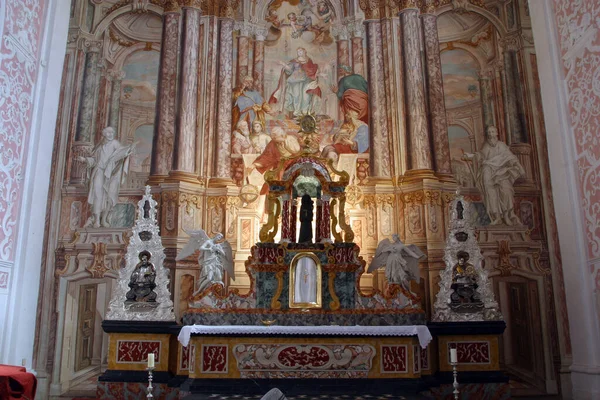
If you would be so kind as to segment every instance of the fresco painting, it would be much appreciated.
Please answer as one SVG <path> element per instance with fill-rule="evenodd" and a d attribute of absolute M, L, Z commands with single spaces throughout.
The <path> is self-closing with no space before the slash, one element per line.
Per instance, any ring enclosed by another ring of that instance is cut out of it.
<path fill-rule="evenodd" d="M 256 171 L 262 174 L 271 167 L 260 164 L 265 158 L 272 159 L 294 153 L 299 138 L 297 118 L 308 113 L 316 117 L 322 156 L 332 158 L 336 166 L 341 154 L 368 153 L 369 141 L 368 124 L 368 88 L 366 78 L 353 73 L 350 65 L 338 65 L 336 43 L 331 33 L 332 24 L 339 18 L 334 14 L 334 7 L 327 1 L 299 0 L 274 0 L 268 6 L 264 19 L 269 28 L 265 42 L 264 93 L 255 88 L 252 77 L 242 77 L 240 84 L 233 92 L 232 127 L 232 158 L 240 158 L 244 154 L 256 154 L 256 157 L 243 157 L 245 173 L 243 184 L 258 184 L 262 180 L 256 176 Z M 269 155 L 264 154 L 271 140 L 279 140 L 278 144 Z M 283 129 L 284 134 L 273 135 L 273 130 Z M 355 170 L 355 164 L 349 168 Z"/>

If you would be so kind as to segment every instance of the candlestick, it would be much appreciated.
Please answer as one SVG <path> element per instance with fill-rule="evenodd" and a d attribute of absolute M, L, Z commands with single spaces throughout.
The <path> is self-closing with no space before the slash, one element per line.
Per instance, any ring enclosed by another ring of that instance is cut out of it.
<path fill-rule="evenodd" d="M 453 379 L 454 379 L 453 384 L 454 392 L 453 390 L 454 398 L 456 400 L 460 399 L 459 398 L 459 389 L 458 391 L 459 384 L 457 380 L 457 362 L 455 361 L 453 362 L 451 362 L 451 363 L 453 370 Z M 456 353 L 456 349 L 451 349 L 454 350 Z"/>
<path fill-rule="evenodd" d="M 154 369 L 155 365 L 155 355 L 154 353 L 150 353 L 148 354 L 147 363 L 147 367 L 150 368 Z"/>
<path fill-rule="evenodd" d="M 148 378 L 147 397 L 145 398 L 149 399 L 153 399 L 154 397 L 152 393 L 153 391 L 152 381 L 153 379 L 152 370 L 153 372 L 154 367 L 149 367 L 147 368 L 148 372 Z M 153 353 L 152 356 L 154 355 Z M 150 357 L 149 360 L 150 362 Z"/>

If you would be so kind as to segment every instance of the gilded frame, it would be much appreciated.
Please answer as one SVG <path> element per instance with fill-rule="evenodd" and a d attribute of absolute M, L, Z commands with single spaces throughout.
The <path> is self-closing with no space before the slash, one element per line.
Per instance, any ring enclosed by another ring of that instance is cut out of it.
<path fill-rule="evenodd" d="M 289 308 L 295 308 L 308 309 L 313 308 L 318 309 L 322 308 L 322 268 L 320 260 L 313 252 L 304 251 L 296 254 L 292 260 L 290 265 L 289 276 Z M 295 296 L 296 270 L 299 260 L 306 257 L 307 257 L 313 260 L 315 264 L 316 274 L 316 302 L 297 302 L 294 300 Z"/>

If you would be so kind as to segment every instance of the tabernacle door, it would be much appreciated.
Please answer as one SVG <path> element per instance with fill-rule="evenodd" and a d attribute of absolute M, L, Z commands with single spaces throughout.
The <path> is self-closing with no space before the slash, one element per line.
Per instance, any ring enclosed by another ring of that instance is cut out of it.
<path fill-rule="evenodd" d="M 318 258 L 314 253 L 308 252 L 301 252 L 294 257 L 291 263 L 289 289 L 290 287 L 289 304 L 289 308 L 322 308 L 322 302 L 321 264 Z"/>

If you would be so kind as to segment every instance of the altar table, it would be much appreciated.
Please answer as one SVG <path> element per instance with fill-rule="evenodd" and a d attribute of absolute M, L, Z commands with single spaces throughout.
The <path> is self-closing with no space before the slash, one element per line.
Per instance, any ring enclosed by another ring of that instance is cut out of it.
<path fill-rule="evenodd" d="M 321 335 L 336 336 L 417 336 L 421 347 L 425 349 L 432 339 L 430 332 L 426 325 L 392 326 L 279 326 L 275 325 L 271 326 L 249 326 L 241 325 L 219 326 L 199 325 L 183 326 L 178 337 L 179 342 L 185 347 L 188 346 L 191 335 L 252 335 L 317 336 Z"/>

